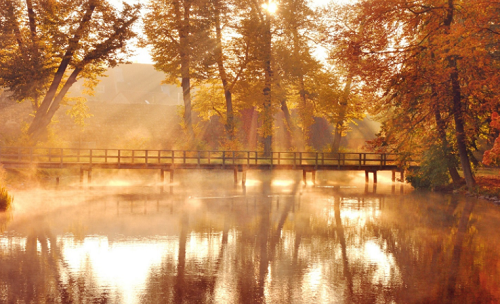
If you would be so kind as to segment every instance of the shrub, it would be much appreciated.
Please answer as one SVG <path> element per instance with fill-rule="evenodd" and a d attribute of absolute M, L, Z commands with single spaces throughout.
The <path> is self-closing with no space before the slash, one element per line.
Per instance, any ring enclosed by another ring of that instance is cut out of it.
<path fill-rule="evenodd" d="M 4 187 L 0 187 L 0 211 L 5 211 L 9 209 L 11 207 L 13 200 L 12 196 L 9 195 L 7 191 Z"/>
<path fill-rule="evenodd" d="M 449 184 L 450 178 L 447 165 L 447 160 L 439 146 L 434 145 L 424 152 L 420 166 L 420 168 L 411 172 L 407 175 L 406 179 L 414 188 L 433 188 Z"/>

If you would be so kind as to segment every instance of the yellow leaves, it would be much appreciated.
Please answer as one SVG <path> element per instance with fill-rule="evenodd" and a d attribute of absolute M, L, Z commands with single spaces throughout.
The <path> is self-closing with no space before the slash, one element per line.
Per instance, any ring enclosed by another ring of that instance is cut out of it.
<path fill-rule="evenodd" d="M 92 117 L 93 115 L 89 113 L 89 108 L 86 103 L 86 99 L 82 97 L 69 98 L 65 98 L 67 104 L 70 108 L 66 110 L 66 114 L 70 116 L 74 121 L 76 125 L 77 125 L 83 129 L 85 125 L 85 119 Z"/>
<path fill-rule="evenodd" d="M 219 81 L 215 80 L 209 80 L 199 85 L 194 93 L 193 104 L 193 110 L 197 112 L 200 118 L 205 121 L 209 121 L 212 116 L 218 116 L 225 121 L 225 104 L 224 91 L 222 86 Z"/>

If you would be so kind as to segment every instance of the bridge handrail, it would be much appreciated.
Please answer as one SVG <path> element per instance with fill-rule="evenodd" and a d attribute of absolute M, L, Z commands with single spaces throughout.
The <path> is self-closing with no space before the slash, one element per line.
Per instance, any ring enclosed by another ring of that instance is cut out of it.
<path fill-rule="evenodd" d="M 339 166 L 348 165 L 369 166 L 378 165 L 383 166 L 400 164 L 402 162 L 410 163 L 412 159 L 401 159 L 399 154 L 387 153 L 361 152 L 332 153 L 326 152 L 295 152 L 281 151 L 271 152 L 268 156 L 264 152 L 254 151 L 225 151 L 211 150 L 207 151 L 189 150 L 134 149 L 93 149 L 71 148 L 5 147 L 0 147 L 0 163 L 58 163 L 62 165 L 66 163 L 79 164 L 150 164 L 163 165 L 192 164 L 201 165 L 205 164 L 236 165 L 282 165 L 301 166 L 305 165 L 322 166 Z"/>

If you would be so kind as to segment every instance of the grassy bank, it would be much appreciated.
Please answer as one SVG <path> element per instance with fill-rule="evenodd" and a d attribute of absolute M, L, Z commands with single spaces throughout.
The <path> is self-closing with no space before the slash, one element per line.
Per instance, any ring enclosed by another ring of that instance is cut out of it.
<path fill-rule="evenodd" d="M 500 181 L 499 168 L 481 168 L 476 172 L 475 177 L 476 185 L 474 190 L 471 194 L 467 188 L 464 180 L 463 182 L 458 190 L 454 191 L 464 194 L 476 196 L 485 199 L 489 200 L 496 204 L 500 205 Z"/>

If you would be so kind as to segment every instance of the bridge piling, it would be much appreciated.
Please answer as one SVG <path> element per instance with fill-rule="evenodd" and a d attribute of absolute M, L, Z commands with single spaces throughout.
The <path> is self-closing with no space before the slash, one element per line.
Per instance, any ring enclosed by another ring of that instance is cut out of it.
<path fill-rule="evenodd" d="M 404 169 L 399 170 L 392 170 L 392 182 L 395 182 L 396 180 L 396 171 L 398 171 L 400 174 L 400 178 L 401 182 L 404 182 Z"/>
<path fill-rule="evenodd" d="M 369 183 L 369 173 L 371 172 L 373 175 L 373 183 L 376 184 L 377 182 L 377 171 L 371 171 L 365 170 L 365 183 Z"/>
<path fill-rule="evenodd" d="M 315 184 L 316 176 L 315 178 L 316 174 L 316 170 L 303 170 L 303 181 L 304 185 L 307 185 L 307 172 L 311 172 L 312 176 L 312 181 L 315 186 L 316 182 Z"/>

